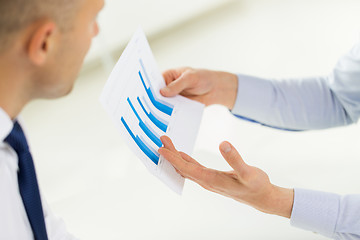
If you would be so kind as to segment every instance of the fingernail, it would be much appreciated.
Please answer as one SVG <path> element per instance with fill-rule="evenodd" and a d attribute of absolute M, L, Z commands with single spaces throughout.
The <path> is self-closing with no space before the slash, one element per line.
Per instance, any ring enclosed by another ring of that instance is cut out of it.
<path fill-rule="evenodd" d="M 165 87 L 160 90 L 164 93 L 169 93 L 170 89 L 167 87 Z"/>
<path fill-rule="evenodd" d="M 162 143 L 166 143 L 167 142 L 165 134 L 164 136 L 161 136 L 160 139 Z"/>
<path fill-rule="evenodd" d="M 225 142 L 223 142 L 220 147 L 222 152 L 227 153 L 231 151 L 231 147 L 229 143 Z"/>

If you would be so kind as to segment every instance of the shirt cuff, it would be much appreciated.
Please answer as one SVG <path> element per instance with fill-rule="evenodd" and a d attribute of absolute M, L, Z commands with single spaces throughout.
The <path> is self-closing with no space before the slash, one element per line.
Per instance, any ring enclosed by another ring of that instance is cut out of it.
<path fill-rule="evenodd" d="M 273 95 L 273 87 L 272 82 L 268 80 L 242 74 L 238 74 L 238 84 L 237 95 L 235 103 L 233 108 L 231 112 L 235 115 L 238 115 L 250 118 L 256 120 L 262 120 L 266 117 L 269 112 L 269 105 L 272 101 Z"/>
<path fill-rule="evenodd" d="M 340 201 L 341 197 L 337 194 L 321 192 L 309 190 L 299 189 L 295 189 L 294 201 L 291 218 L 291 225 L 298 228 L 315 232 L 330 238 L 334 235 L 339 211 Z"/>

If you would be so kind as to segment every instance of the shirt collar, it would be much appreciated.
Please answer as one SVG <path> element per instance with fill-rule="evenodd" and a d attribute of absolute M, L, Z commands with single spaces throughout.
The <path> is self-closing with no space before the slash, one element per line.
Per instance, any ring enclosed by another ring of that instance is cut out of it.
<path fill-rule="evenodd" d="M 3 142 L 5 138 L 9 135 L 13 127 L 13 123 L 11 119 L 5 111 L 1 108 L 0 109 L 0 141 Z"/>

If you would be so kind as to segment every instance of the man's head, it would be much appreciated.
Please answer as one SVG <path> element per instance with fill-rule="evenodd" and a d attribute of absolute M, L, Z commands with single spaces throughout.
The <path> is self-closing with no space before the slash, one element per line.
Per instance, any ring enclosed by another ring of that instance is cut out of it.
<path fill-rule="evenodd" d="M 30 1 L 22 0 L 0 0 L 0 52 L 4 51 L 14 40 L 15 35 L 21 30 L 25 28 L 33 22 L 42 18 L 48 18 L 54 20 L 62 30 L 66 30 L 69 26 L 78 6 L 80 1 L 76 0 L 34 0 Z"/>
<path fill-rule="evenodd" d="M 98 31 L 96 20 L 97 15 L 103 6 L 105 0 L 0 0 L 0 92 L 5 86 L 5 82 L 9 88 L 17 88 L 8 90 L 19 91 L 25 104 L 33 98 L 56 98 L 69 93 L 91 43 L 92 38 L 97 35 Z"/>

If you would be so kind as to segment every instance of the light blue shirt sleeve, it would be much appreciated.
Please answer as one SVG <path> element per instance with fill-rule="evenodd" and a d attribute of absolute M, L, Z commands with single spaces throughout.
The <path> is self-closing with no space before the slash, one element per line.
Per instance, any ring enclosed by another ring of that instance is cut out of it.
<path fill-rule="evenodd" d="M 360 116 L 360 42 L 346 55 L 340 59 L 330 75 L 325 77 L 319 77 L 292 79 L 275 80 L 265 79 L 243 75 L 238 75 L 238 79 L 239 83 L 237 97 L 232 113 L 237 116 L 252 120 L 269 126 L 294 130 L 299 130 L 320 129 L 345 125 L 357 122 Z"/>
<path fill-rule="evenodd" d="M 320 129 L 341 126 L 356 123 L 360 116 L 360 41 L 351 51 L 340 59 L 329 76 L 297 79 L 272 80 L 242 75 L 238 75 L 239 84 L 237 98 L 232 113 L 238 117 L 272 127 L 289 130 L 301 130 Z M 291 219 L 291 224 L 296 227 L 315 232 L 334 239 L 343 240 L 351 240 L 360 239 L 360 195 L 350 195 L 342 196 L 335 194 L 299 189 L 295 189 L 294 202 Z"/>
<path fill-rule="evenodd" d="M 341 196 L 336 194 L 302 189 L 295 189 L 294 201 L 291 218 L 291 224 L 292 226 L 319 233 L 327 237 L 339 240 L 360 240 L 360 195 L 349 195 Z"/>

